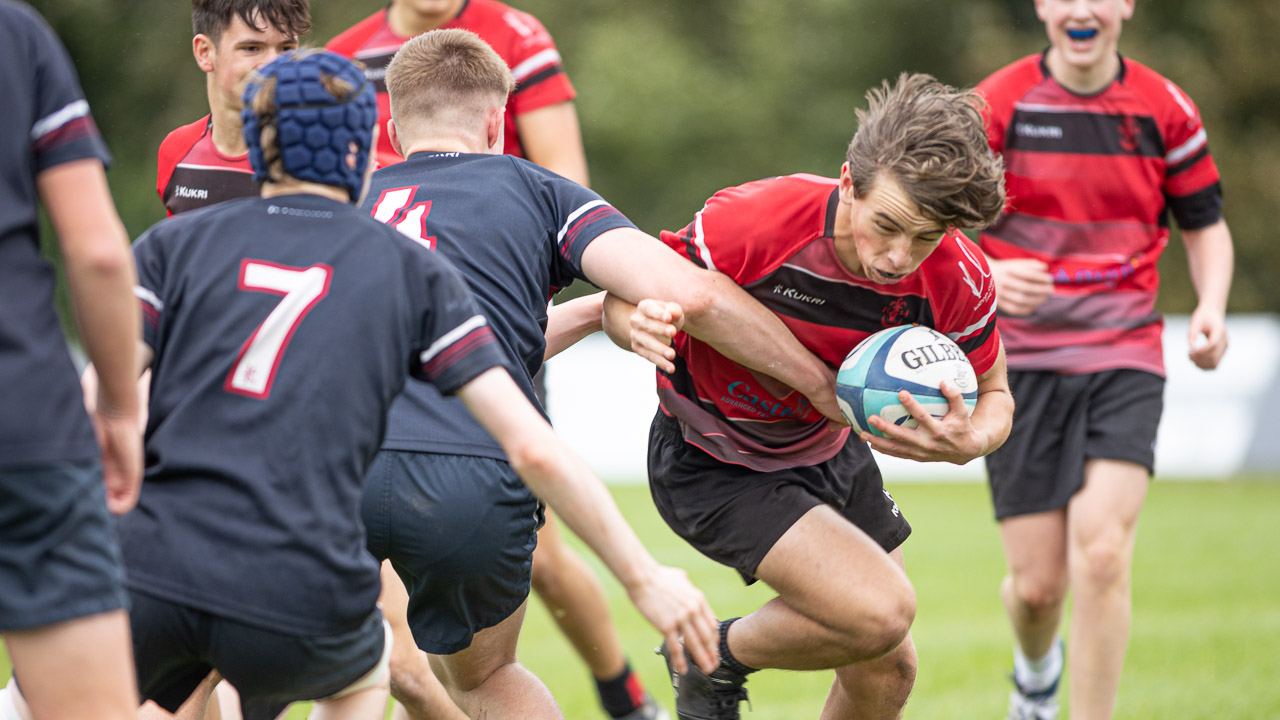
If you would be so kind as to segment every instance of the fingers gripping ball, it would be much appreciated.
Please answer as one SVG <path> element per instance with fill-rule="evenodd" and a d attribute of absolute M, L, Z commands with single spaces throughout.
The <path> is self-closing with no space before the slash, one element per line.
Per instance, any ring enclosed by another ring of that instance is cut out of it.
<path fill-rule="evenodd" d="M 372 132 L 377 120 L 376 94 L 361 70 L 345 58 L 327 51 L 296 51 L 281 56 L 255 73 L 243 92 L 243 130 L 256 180 L 263 182 L 269 180 L 270 153 L 262 145 L 262 128 L 274 122 L 277 130 L 275 143 L 284 171 L 294 178 L 345 188 L 354 201 L 360 194 L 372 144 Z M 275 80 L 273 112 L 260 116 L 255 110 L 255 97 L 269 86 L 271 78 Z M 350 167 L 345 159 L 354 147 L 356 154 L 355 167 Z"/>
<path fill-rule="evenodd" d="M 977 401 L 977 381 L 975 372 L 964 353 L 951 339 L 931 328 L 913 325 L 887 329 L 874 334 L 862 341 L 846 358 L 838 371 L 836 385 L 838 403 L 843 414 L 856 431 L 865 430 L 876 436 L 885 436 L 867 422 L 870 416 L 879 415 L 887 421 L 904 427 L 915 428 L 917 423 L 902 405 L 897 393 L 905 388 L 933 416 L 942 417 L 949 411 L 949 402 L 939 389 L 942 381 L 947 381 L 962 392 L 966 409 L 971 413 Z"/>

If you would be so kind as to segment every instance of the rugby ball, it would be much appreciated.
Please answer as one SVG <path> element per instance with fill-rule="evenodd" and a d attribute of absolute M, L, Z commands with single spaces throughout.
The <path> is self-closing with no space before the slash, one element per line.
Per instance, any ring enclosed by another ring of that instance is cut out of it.
<path fill-rule="evenodd" d="M 939 388 L 944 379 L 962 392 L 968 413 L 972 413 L 977 397 L 977 378 L 968 358 L 954 341 L 933 329 L 918 325 L 908 325 L 886 329 L 867 337 L 848 354 L 838 371 L 836 385 L 838 403 L 843 414 L 857 433 L 864 430 L 881 437 L 885 435 L 867 423 L 870 416 L 878 415 L 888 422 L 909 428 L 917 427 L 917 421 L 911 417 L 898 398 L 899 391 L 906 390 L 934 417 L 943 417 L 951 406 Z"/>

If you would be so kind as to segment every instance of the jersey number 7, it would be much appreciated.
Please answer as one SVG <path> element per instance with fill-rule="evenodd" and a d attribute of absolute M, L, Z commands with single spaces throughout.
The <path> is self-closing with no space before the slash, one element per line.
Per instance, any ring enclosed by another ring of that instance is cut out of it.
<path fill-rule="evenodd" d="M 238 286 L 242 291 L 271 293 L 284 296 L 240 348 L 236 361 L 224 384 L 224 390 L 258 399 L 267 399 L 283 355 L 296 329 L 303 319 L 328 293 L 333 270 L 329 265 L 319 264 L 304 268 L 295 268 L 247 258 L 241 261 Z"/>

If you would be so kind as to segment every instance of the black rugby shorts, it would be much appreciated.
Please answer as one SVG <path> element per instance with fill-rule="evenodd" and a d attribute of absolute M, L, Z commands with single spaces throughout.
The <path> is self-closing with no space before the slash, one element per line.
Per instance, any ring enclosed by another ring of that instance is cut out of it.
<path fill-rule="evenodd" d="M 648 461 L 651 494 L 660 514 L 673 530 L 708 558 L 737 570 L 748 586 L 756 581 L 755 572 L 767 553 L 789 528 L 813 507 L 827 504 L 867 534 L 887 552 L 897 548 L 909 535 L 912 529 L 883 485 L 882 477 L 868 446 L 853 436 L 833 458 L 820 464 L 764 473 L 723 462 L 685 441 L 678 420 L 658 410 L 651 426 Z"/>
<path fill-rule="evenodd" d="M 1012 431 L 1006 443 L 985 457 L 996 519 L 1063 508 L 1084 484 L 1084 464 L 1087 459 L 1106 459 L 1132 462 L 1153 471 L 1156 434 L 1163 407 L 1164 378 L 1145 371 L 1124 369 L 1069 376 L 1051 371 L 1008 371 L 1015 407 Z"/>
<path fill-rule="evenodd" d="M 543 507 L 505 461 L 482 457 L 383 450 L 368 471 L 361 505 L 369 549 L 376 558 L 389 560 L 409 592 L 408 620 L 417 646 L 432 654 L 451 654 L 469 647 L 476 632 L 496 625 L 514 613 L 528 598 L 536 533 L 544 521 Z"/>

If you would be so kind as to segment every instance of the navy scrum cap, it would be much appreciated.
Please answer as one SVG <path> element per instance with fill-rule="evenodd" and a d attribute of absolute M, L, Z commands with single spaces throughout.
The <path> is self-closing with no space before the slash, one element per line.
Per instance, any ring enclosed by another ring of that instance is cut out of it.
<path fill-rule="evenodd" d="M 260 140 L 262 123 L 271 121 L 271 116 L 258 117 L 252 109 L 254 99 L 268 79 L 276 78 L 274 122 L 278 130 L 277 143 L 285 172 L 295 178 L 347 189 L 354 202 L 362 190 L 364 172 L 369 162 L 373 128 L 377 120 L 376 96 L 361 70 L 344 57 L 327 51 L 294 51 L 283 55 L 257 71 L 244 89 L 241 116 L 251 164 L 257 182 L 269 180 L 268 165 Z M 355 90 L 340 99 L 327 90 L 322 79 L 324 75 L 344 81 Z M 357 155 L 356 168 L 348 167 L 346 159 L 354 142 Z"/>

